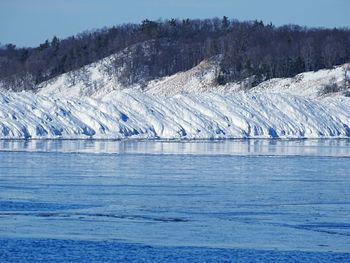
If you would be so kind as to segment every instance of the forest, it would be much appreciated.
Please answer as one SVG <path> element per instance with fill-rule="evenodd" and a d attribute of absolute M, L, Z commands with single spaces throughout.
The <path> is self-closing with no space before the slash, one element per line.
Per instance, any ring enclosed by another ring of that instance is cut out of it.
<path fill-rule="evenodd" d="M 295 25 L 289 25 L 277 27 L 272 24 L 265 24 L 261 21 L 249 21 L 241 22 L 224 16 L 223 18 L 203 19 L 172 19 L 152 21 L 147 19 L 138 24 L 125 24 L 93 31 L 88 31 L 63 39 L 55 37 L 42 43 L 38 47 L 18 48 L 13 44 L 5 44 L 0 46 L 0 86 L 5 89 L 18 90 L 35 90 L 38 84 L 64 73 L 77 69 L 113 54 L 120 52 L 126 55 L 120 57 L 113 65 L 114 69 L 123 68 L 119 73 L 120 81 L 126 86 L 148 83 L 148 81 L 190 69 L 205 59 L 209 59 L 216 56 L 220 58 L 216 81 L 218 85 L 244 80 L 248 78 L 252 80 L 251 85 L 255 85 L 265 80 L 278 77 L 290 77 L 305 71 L 314 71 L 325 68 L 330 68 L 350 61 L 350 28 L 308 28 Z"/>

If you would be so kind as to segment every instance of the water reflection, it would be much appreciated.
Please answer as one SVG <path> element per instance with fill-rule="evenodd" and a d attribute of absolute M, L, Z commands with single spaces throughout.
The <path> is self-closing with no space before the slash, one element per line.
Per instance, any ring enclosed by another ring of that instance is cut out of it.
<path fill-rule="evenodd" d="M 40 152 L 53 152 L 102 153 L 125 154 L 183 154 L 206 155 L 270 155 L 327 156 L 350 157 L 350 140 L 346 139 L 332 140 L 279 140 L 251 139 L 251 140 L 191 141 L 165 141 L 143 140 L 128 140 L 124 141 L 102 140 L 0 140 L 0 151 L 17 151 Z"/>

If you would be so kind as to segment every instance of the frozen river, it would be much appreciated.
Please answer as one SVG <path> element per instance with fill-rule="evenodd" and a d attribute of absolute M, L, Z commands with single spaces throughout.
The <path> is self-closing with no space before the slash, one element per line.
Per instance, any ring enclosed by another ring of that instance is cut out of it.
<path fill-rule="evenodd" d="M 116 262 L 245 262 L 249 261 L 314 262 L 350 262 L 350 140 L 244 140 L 222 141 L 64 141 L 35 140 L 31 141 L 0 141 L 0 262 L 60 262 L 65 261 Z"/>

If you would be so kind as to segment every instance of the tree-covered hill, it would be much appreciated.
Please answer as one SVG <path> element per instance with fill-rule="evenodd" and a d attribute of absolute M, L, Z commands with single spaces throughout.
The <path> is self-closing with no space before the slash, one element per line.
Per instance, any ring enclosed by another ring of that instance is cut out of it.
<path fill-rule="evenodd" d="M 89 31 L 61 40 L 55 37 L 34 48 L 17 48 L 12 44 L 3 45 L 0 49 L 0 83 L 2 88 L 17 90 L 33 90 L 42 82 L 64 73 L 69 72 L 113 54 L 120 52 L 125 53 L 113 66 L 117 69 L 122 69 L 121 81 L 126 86 L 134 84 L 142 84 L 150 80 L 169 75 L 192 68 L 203 60 L 220 55 L 220 68 L 217 73 L 217 84 L 224 84 L 252 77 L 253 84 L 257 84 L 265 80 L 277 77 L 289 77 L 305 71 L 313 71 L 345 63 L 350 61 L 350 28 L 338 29 L 308 28 L 292 25 L 278 27 L 258 21 L 241 22 L 224 17 L 219 18 L 200 20 L 181 20 L 175 19 L 154 21 L 146 20 L 139 24 L 125 24 L 95 31 Z"/>

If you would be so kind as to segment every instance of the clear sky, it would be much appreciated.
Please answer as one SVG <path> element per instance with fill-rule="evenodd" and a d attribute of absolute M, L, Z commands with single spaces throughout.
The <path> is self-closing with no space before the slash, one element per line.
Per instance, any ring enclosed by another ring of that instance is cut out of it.
<path fill-rule="evenodd" d="M 350 0 L 0 0 L 0 44 L 13 43 L 19 46 L 35 46 L 56 35 L 61 38 L 76 34 L 85 30 L 97 29 L 107 26 L 130 22 L 138 23 L 144 19 L 173 18 L 209 18 L 226 16 L 240 20 L 262 20 L 267 23 L 271 22 L 276 25 L 291 24 L 296 24 L 314 27 L 350 27 Z"/>

